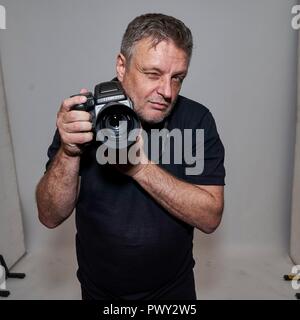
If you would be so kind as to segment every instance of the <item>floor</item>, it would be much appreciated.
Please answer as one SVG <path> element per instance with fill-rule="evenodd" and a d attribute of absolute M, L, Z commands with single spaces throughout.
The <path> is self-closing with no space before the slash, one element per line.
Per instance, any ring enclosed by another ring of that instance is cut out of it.
<path fill-rule="evenodd" d="M 239 248 L 232 248 L 221 254 L 206 254 L 202 257 L 195 254 L 196 265 L 195 274 L 197 294 L 198 299 L 247 299 L 295 300 L 295 291 L 292 287 L 291 282 L 283 280 L 283 275 L 290 273 L 293 265 L 287 254 L 277 252 L 273 250 L 247 250 Z M 55 299 L 62 300 L 66 299 L 75 300 L 81 298 L 79 285 L 75 276 L 76 264 L 74 247 L 56 249 L 26 254 L 12 269 L 11 272 L 22 272 L 26 273 L 25 279 L 7 279 L 6 286 L 11 293 L 9 297 L 0 299 L 29 299 L 50 300 Z"/>
<path fill-rule="evenodd" d="M 76 277 L 76 273 L 77 263 L 75 259 L 75 252 L 73 248 L 60 248 L 58 252 L 51 249 L 46 251 L 38 251 L 34 253 L 27 253 L 9 272 L 21 272 L 26 274 L 25 279 L 12 279 L 8 278 L 6 281 L 6 289 L 10 291 L 10 296 L 4 299 L 19 300 L 19 299 L 30 300 L 72 300 L 81 299 L 80 287 Z"/>
<path fill-rule="evenodd" d="M 295 291 L 292 286 L 292 282 L 283 280 L 283 274 L 290 274 L 293 266 L 292 262 L 287 254 L 270 250 L 242 250 L 239 248 L 231 248 L 231 252 L 226 252 L 226 255 L 217 258 L 209 257 L 203 261 L 196 261 L 195 271 L 196 277 L 197 294 L 198 299 L 223 299 L 246 300 L 296 300 L 295 293 L 300 291 Z"/>

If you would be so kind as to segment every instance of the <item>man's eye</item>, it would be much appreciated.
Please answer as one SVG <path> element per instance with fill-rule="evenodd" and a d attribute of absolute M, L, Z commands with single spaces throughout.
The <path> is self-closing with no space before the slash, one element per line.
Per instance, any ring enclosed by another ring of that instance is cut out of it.
<path fill-rule="evenodd" d="M 174 78 L 173 76 L 173 80 L 181 84 L 183 82 L 184 78 L 184 77 L 179 76 L 175 76 Z"/>
<path fill-rule="evenodd" d="M 157 79 L 161 76 L 157 73 L 156 73 L 148 72 L 150 73 L 146 73 L 147 77 L 151 79 Z"/>

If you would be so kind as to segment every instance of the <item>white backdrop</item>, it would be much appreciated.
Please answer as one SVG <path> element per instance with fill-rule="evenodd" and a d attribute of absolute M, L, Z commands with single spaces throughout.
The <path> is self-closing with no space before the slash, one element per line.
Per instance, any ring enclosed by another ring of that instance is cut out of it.
<path fill-rule="evenodd" d="M 8 267 L 10 267 L 25 253 L 23 229 L 17 182 L 15 169 L 15 165 L 8 120 L 5 99 L 5 94 L 0 58 L 0 254 L 3 256 Z"/>
<path fill-rule="evenodd" d="M 300 264 L 300 197 L 299 199 L 300 191 L 300 42 L 298 39 L 298 104 L 297 119 L 296 140 L 295 151 L 294 170 L 293 185 L 292 208 L 291 231 L 291 246 L 290 253 L 291 251 L 291 256 L 295 264 Z M 299 37 L 300 40 L 300 34 Z"/>
<path fill-rule="evenodd" d="M 74 230 L 73 218 L 55 230 L 47 230 L 38 223 L 34 194 L 34 189 L 44 170 L 47 149 L 55 129 L 56 112 L 62 99 L 77 92 L 83 87 L 91 89 L 98 82 L 114 77 L 114 63 L 125 27 L 134 16 L 147 12 L 161 12 L 173 15 L 183 20 L 193 30 L 195 47 L 189 74 L 181 93 L 204 104 L 213 112 L 226 150 L 226 167 L 227 171 L 224 218 L 220 227 L 214 235 L 206 236 L 197 232 L 195 242 L 195 253 L 231 251 L 233 247 L 250 247 L 257 251 L 263 248 L 287 252 L 289 248 L 289 238 L 296 108 L 296 67 L 297 32 L 291 29 L 291 8 L 297 2 L 293 0 L 189 0 L 185 1 L 157 0 L 149 1 L 59 0 L 0 0 L 7 10 L 7 29 L 0 34 L 0 47 L 7 94 L 7 102 L 15 154 L 21 201 L 24 212 L 25 235 L 28 251 L 73 244 Z"/>

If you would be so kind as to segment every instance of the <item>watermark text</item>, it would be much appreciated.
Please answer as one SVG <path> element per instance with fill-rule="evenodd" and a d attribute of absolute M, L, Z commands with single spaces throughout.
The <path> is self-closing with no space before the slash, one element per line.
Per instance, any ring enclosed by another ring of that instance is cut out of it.
<path fill-rule="evenodd" d="M 291 24 L 293 29 L 295 30 L 299 30 L 300 28 L 300 5 L 296 5 L 292 7 L 292 9 L 291 13 L 294 15 L 295 15 L 292 19 Z"/>
<path fill-rule="evenodd" d="M 195 129 L 197 130 L 187 129 L 181 130 L 176 128 L 172 130 L 164 129 L 160 130 L 154 129 L 149 133 L 142 129 L 133 129 L 127 133 L 127 123 L 126 121 L 118 126 L 122 129 L 123 134 L 116 135 L 114 131 L 108 128 L 102 129 L 97 132 L 96 140 L 102 143 L 97 149 L 96 156 L 97 161 L 100 165 L 109 164 L 130 164 L 134 165 L 141 164 L 146 164 L 149 160 L 157 164 L 169 165 L 170 164 L 182 164 L 185 168 L 185 175 L 200 175 L 204 169 L 204 129 Z M 137 143 L 137 139 L 141 139 L 143 143 Z"/>
<path fill-rule="evenodd" d="M 4 267 L 0 265 L 0 289 L 2 290 L 6 290 L 6 274 L 5 269 Z"/>
<path fill-rule="evenodd" d="M 6 10 L 4 6 L 2 5 L 0 5 L 0 29 L 6 29 Z"/>
<path fill-rule="evenodd" d="M 299 290 L 300 288 L 300 265 L 296 265 L 292 267 L 291 273 L 294 275 L 295 275 L 293 279 L 292 280 L 291 284 L 293 289 L 295 290 Z"/>

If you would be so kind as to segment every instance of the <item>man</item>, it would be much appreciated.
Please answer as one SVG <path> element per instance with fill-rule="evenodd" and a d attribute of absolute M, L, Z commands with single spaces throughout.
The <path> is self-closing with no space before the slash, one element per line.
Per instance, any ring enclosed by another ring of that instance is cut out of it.
<path fill-rule="evenodd" d="M 132 101 L 136 112 L 146 130 L 153 128 L 184 129 L 204 129 L 204 169 L 201 175 L 188 175 L 185 170 L 188 164 L 156 164 L 151 160 L 133 165 L 99 165 L 96 160 L 96 143 L 85 149 L 80 146 L 93 140 L 92 127 L 89 112 L 72 110 L 73 105 L 86 102 L 86 97 L 76 96 L 63 101 L 57 116 L 57 132 L 48 151 L 49 159 L 46 172 L 37 186 L 36 195 L 40 221 L 49 228 L 54 228 L 68 218 L 76 206 L 76 245 L 79 268 L 77 274 L 82 286 L 83 299 L 196 299 L 193 271 L 192 241 L 194 227 L 206 233 L 212 233 L 220 223 L 223 209 L 224 167 L 224 149 L 211 114 L 207 108 L 179 95 L 182 83 L 188 72 L 193 46 L 191 32 L 182 22 L 172 17 L 160 14 L 147 14 L 135 18 L 128 26 L 122 41 L 121 50 L 116 63 L 117 78 Z M 137 143 L 143 143 L 141 138 Z"/>

